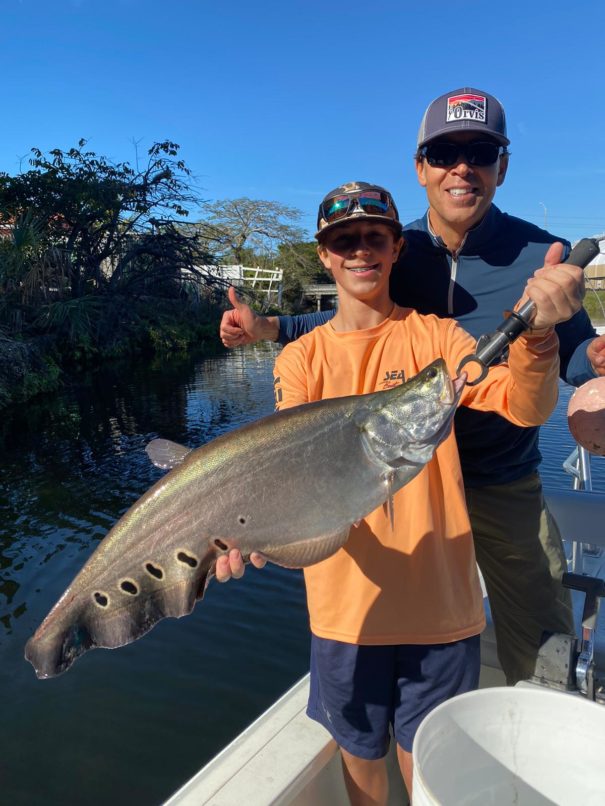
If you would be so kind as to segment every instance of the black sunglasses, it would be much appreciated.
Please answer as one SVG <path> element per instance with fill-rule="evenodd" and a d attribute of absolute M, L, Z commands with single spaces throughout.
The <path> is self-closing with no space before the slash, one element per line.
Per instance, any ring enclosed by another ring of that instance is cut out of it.
<path fill-rule="evenodd" d="M 419 156 L 425 158 L 430 166 L 445 167 L 450 167 L 456 164 L 461 158 L 469 165 L 477 167 L 483 167 L 493 165 L 501 155 L 507 153 L 505 148 L 492 141 L 473 141 L 465 144 L 445 141 L 435 141 L 422 147 L 419 152 Z"/>

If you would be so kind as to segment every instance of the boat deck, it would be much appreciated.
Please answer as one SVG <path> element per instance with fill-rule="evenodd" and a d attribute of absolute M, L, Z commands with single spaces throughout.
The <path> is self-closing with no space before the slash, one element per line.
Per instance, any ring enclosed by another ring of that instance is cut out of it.
<path fill-rule="evenodd" d="M 307 676 L 301 680 L 170 798 L 163 806 L 264 806 L 335 806 L 348 803 L 341 771 L 337 746 L 325 729 L 305 715 L 309 682 Z M 605 550 L 604 518 L 605 494 L 570 491 L 547 494 L 548 502 L 565 538 L 571 540 L 580 538 L 587 543 Z M 497 659 L 493 627 L 487 606 L 488 626 L 481 637 L 482 664 L 480 687 L 501 686 L 506 683 Z M 388 758 L 391 785 L 390 804 L 404 805 L 409 802 L 398 769 L 395 753 L 391 752 Z M 584 572 L 594 576 L 604 576 L 605 555 L 597 554 L 584 555 Z M 602 619 L 596 633 L 596 657 L 599 668 L 605 668 L 605 624 Z M 577 635 L 581 634 L 580 629 L 584 596 L 573 591 Z"/>

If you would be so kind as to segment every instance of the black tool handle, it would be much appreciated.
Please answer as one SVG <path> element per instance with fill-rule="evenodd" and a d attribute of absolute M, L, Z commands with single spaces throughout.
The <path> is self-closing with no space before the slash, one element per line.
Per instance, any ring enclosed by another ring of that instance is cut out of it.
<path fill-rule="evenodd" d="M 584 269 L 600 252 L 599 240 L 586 238 L 579 241 L 572 249 L 568 257 L 564 262 L 572 265 L 576 265 Z"/>

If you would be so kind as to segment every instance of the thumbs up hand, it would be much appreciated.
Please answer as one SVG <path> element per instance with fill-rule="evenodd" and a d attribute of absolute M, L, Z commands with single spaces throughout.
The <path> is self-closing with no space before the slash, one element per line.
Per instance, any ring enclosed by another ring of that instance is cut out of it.
<path fill-rule="evenodd" d="M 279 334 L 279 322 L 277 317 L 265 317 L 257 314 L 244 302 L 239 298 L 234 287 L 229 287 L 228 293 L 229 300 L 233 308 L 224 312 L 220 323 L 219 334 L 224 347 L 231 348 L 251 344 L 264 339 L 276 341 Z"/>
<path fill-rule="evenodd" d="M 534 303 L 536 307 L 536 312 L 532 322 L 532 329 L 548 328 L 569 319 L 581 308 L 585 291 L 583 270 L 579 267 L 571 264 L 560 262 L 563 252 L 563 246 L 559 243 L 555 243 L 550 246 L 545 258 L 544 266 L 536 271 L 528 281 L 525 290 L 525 300 L 528 296 Z"/>

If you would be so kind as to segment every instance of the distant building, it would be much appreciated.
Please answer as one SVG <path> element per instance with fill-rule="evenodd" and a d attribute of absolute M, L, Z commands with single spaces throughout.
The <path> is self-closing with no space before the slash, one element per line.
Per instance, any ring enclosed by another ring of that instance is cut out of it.
<path fill-rule="evenodd" d="M 605 233 L 593 236 L 595 239 L 601 241 L 601 253 L 585 268 L 585 276 L 589 287 L 597 290 L 601 290 L 605 289 L 605 254 L 603 251 L 605 248 Z"/>

